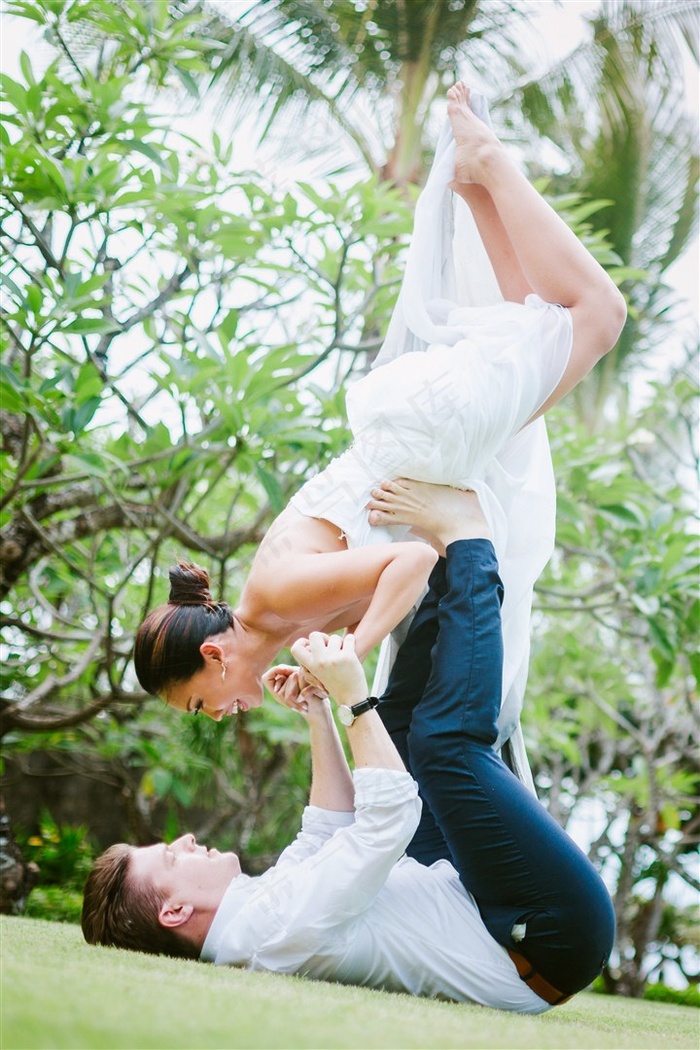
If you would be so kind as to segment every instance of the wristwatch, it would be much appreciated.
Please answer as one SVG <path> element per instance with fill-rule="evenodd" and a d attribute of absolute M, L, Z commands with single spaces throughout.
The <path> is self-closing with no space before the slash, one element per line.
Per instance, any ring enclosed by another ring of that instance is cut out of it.
<path fill-rule="evenodd" d="M 357 717 L 377 707 L 379 702 L 377 697 L 371 696 L 366 699 L 351 706 L 347 705 L 338 705 L 337 712 L 338 719 L 344 726 L 348 727 L 352 725 Z"/>

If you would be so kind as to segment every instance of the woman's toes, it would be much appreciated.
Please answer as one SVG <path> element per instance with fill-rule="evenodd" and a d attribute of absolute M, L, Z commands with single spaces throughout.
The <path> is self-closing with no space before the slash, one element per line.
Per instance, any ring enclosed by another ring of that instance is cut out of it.
<path fill-rule="evenodd" d="M 399 479 L 385 479 L 380 484 L 380 495 L 385 493 L 400 494 L 406 490 L 408 486 Z"/>
<path fill-rule="evenodd" d="M 463 102 L 469 104 L 471 89 L 462 81 L 457 81 L 449 90 L 448 88 L 447 97 L 451 100 L 457 102 Z"/>
<path fill-rule="evenodd" d="M 368 518 L 370 526 L 379 526 L 392 523 L 389 515 L 385 512 L 377 510 L 370 510 Z"/>

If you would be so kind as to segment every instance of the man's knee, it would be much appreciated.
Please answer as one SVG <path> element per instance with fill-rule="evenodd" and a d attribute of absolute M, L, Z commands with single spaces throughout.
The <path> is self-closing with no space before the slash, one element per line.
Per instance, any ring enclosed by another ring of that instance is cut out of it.
<path fill-rule="evenodd" d="M 449 779 L 454 779 L 458 782 L 466 775 L 468 776 L 482 765 L 485 755 L 491 759 L 495 754 L 492 750 L 492 745 L 496 738 L 496 729 L 494 725 L 484 727 L 484 740 L 477 739 L 462 732 L 442 732 L 437 729 L 422 729 L 414 724 L 408 736 L 408 753 L 411 771 L 420 786 L 427 786 L 435 781 L 438 786 L 444 785 Z"/>
<path fill-rule="evenodd" d="M 424 715 L 419 706 L 415 709 L 408 738 L 408 744 L 412 765 L 417 776 L 418 766 L 440 769 L 444 767 L 449 755 L 451 763 L 459 766 L 470 763 L 471 752 L 492 748 L 498 737 L 497 717 L 498 711 L 497 704 L 489 705 L 471 701 L 466 696 L 461 704 L 437 714 Z"/>

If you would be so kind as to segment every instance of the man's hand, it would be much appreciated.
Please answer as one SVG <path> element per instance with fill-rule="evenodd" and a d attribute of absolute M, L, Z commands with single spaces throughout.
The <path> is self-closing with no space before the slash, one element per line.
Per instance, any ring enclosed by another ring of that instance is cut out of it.
<path fill-rule="evenodd" d="M 276 665 L 268 670 L 262 677 L 262 682 L 275 699 L 281 704 L 304 715 L 308 715 L 310 706 L 319 703 L 327 698 L 327 690 L 315 679 L 302 668 L 288 665 Z"/>
<path fill-rule="evenodd" d="M 352 704 L 364 699 L 368 694 L 366 678 L 361 664 L 355 653 L 355 636 L 349 633 L 343 637 L 336 635 L 328 635 L 318 632 L 313 632 L 308 639 L 300 639 L 291 646 L 292 654 L 302 667 L 324 686 L 337 702 L 345 704 Z"/>

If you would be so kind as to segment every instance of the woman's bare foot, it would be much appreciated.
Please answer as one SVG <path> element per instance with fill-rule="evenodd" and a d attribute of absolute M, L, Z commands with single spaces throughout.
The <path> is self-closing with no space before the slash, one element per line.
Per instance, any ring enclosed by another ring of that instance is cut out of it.
<path fill-rule="evenodd" d="M 482 183 L 486 171 L 494 156 L 505 154 L 500 142 L 487 125 L 472 112 L 469 103 L 471 90 L 460 81 L 447 91 L 448 107 L 448 114 L 456 144 L 455 163 L 455 179 L 450 188 L 457 190 L 462 184 Z"/>
<path fill-rule="evenodd" d="M 475 492 L 401 478 L 391 481 L 384 481 L 371 492 L 371 498 L 367 505 L 369 510 L 369 521 L 371 525 L 386 525 L 407 524 L 429 538 L 436 550 L 444 556 L 446 546 L 458 539 L 482 538 L 491 539 L 491 533 Z"/>

